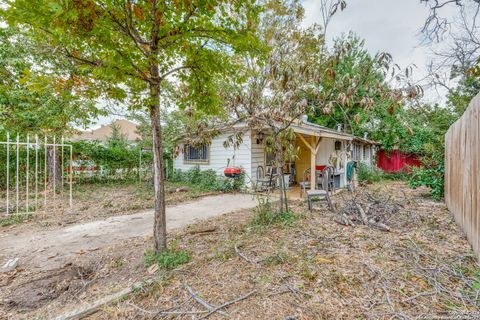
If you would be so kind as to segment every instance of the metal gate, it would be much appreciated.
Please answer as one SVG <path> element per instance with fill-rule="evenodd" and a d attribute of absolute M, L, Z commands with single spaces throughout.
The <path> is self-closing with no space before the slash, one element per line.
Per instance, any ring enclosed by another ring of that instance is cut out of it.
<path fill-rule="evenodd" d="M 33 136 L 27 135 L 24 141 L 20 141 L 19 133 L 13 140 L 8 132 L 6 141 L 0 141 L 0 147 L 4 148 L 1 158 L 5 166 L 5 176 L 1 179 L 2 199 L 2 204 L 0 208 L 5 214 L 33 213 L 42 208 L 46 211 L 52 209 L 63 208 L 67 205 L 71 208 L 73 204 L 72 200 L 73 170 L 73 149 L 71 144 L 65 144 L 63 136 L 59 144 L 55 136 L 50 138 L 46 136 L 39 139 L 38 135 Z M 49 177 L 47 160 L 49 152 L 53 153 L 52 158 L 53 176 Z M 57 168 L 60 164 L 61 178 L 57 177 Z M 50 178 L 54 183 L 49 183 Z"/>

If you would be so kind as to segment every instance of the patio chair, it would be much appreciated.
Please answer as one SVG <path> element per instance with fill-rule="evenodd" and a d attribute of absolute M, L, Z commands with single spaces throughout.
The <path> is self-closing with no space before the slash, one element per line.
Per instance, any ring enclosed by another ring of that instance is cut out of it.
<path fill-rule="evenodd" d="M 334 174 L 334 168 L 331 166 L 326 166 L 322 171 L 319 181 L 319 185 L 321 189 L 331 192 L 333 194 L 335 193 Z M 326 176 L 325 180 L 324 176 Z"/>
<path fill-rule="evenodd" d="M 325 168 L 320 179 L 321 179 L 320 184 L 323 188 L 319 190 L 310 190 L 306 191 L 307 196 L 308 208 L 311 212 L 313 208 L 313 202 L 320 201 L 326 201 L 327 204 L 330 210 L 333 210 L 333 206 L 330 197 L 328 189 L 329 189 L 329 182 L 330 178 L 329 169 L 326 173 L 327 168 Z"/>
<path fill-rule="evenodd" d="M 272 167 L 273 166 L 267 166 L 267 171 L 266 173 L 264 167 L 260 165 L 260 166 L 257 167 L 256 178 L 257 187 L 257 191 L 265 191 L 271 189 L 275 188 L 276 176 Z"/>
<path fill-rule="evenodd" d="M 311 169 L 309 168 L 303 171 L 303 180 L 299 183 L 300 187 L 300 197 L 303 198 L 303 196 L 306 192 L 307 189 L 311 188 Z"/>

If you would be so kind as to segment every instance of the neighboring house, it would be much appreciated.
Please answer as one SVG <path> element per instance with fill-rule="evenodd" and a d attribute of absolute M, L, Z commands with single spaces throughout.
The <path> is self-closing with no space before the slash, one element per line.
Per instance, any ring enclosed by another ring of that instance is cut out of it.
<path fill-rule="evenodd" d="M 299 153 L 297 158 L 294 162 L 287 164 L 284 170 L 290 174 L 290 182 L 297 183 L 303 181 L 306 168 L 314 171 L 320 170 L 325 166 L 330 165 L 335 167 L 335 184 L 340 188 L 346 186 L 346 162 L 354 160 L 362 161 L 372 167 L 378 143 L 370 140 L 359 138 L 349 134 L 310 123 L 304 119 L 300 119 L 291 126 L 296 135 L 295 143 L 299 148 Z M 231 166 L 241 167 L 247 176 L 247 185 L 256 181 L 257 171 L 260 166 L 265 169 L 271 162 L 274 157 L 265 151 L 264 139 L 269 129 L 253 130 L 244 125 L 238 125 L 231 129 L 225 130 L 213 139 L 209 145 L 194 146 L 180 144 L 178 156 L 174 160 L 174 169 L 188 170 L 196 166 L 203 170 L 211 169 L 222 175 L 229 162 Z M 243 131 L 243 143 L 236 149 L 231 146 L 225 149 L 224 141 L 235 132 Z"/>
<path fill-rule="evenodd" d="M 135 143 L 141 140 L 141 138 L 137 131 L 138 125 L 130 121 L 122 119 L 113 121 L 110 125 L 103 125 L 99 128 L 94 130 L 85 131 L 81 131 L 77 134 L 72 137 L 70 141 L 100 141 L 105 142 L 112 134 L 112 126 L 118 126 L 121 134 L 125 136 L 128 142 Z"/>

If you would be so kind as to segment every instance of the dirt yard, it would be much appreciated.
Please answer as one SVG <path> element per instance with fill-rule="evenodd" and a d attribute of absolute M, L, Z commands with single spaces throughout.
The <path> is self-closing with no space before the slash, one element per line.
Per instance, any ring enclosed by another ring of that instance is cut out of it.
<path fill-rule="evenodd" d="M 57 200 L 56 207 L 52 205 L 53 201 L 51 195 L 49 195 L 49 201 L 50 205 L 47 210 L 41 209 L 34 214 L 26 216 L 20 224 L 18 220 L 12 222 L 5 215 L 5 211 L 0 217 L 0 232 L 5 230 L 32 229 L 53 229 L 71 224 L 98 220 L 114 216 L 137 213 L 138 212 L 153 208 L 153 189 L 144 183 L 115 183 L 113 184 L 92 184 L 76 185 L 73 189 L 73 209 L 68 208 L 68 195 L 64 193 L 64 201 Z M 166 197 L 167 205 L 172 205 L 191 200 L 207 195 L 215 194 L 190 187 L 185 187 L 177 183 L 166 182 L 167 197 Z M 1 195 L 0 208 L 5 207 L 5 195 Z M 43 195 L 39 195 L 39 202 L 41 206 L 43 202 Z M 34 204 L 34 197 L 31 198 L 30 204 Z"/>
<path fill-rule="evenodd" d="M 150 269 L 143 266 L 143 252 L 153 246 L 150 236 L 128 240 L 113 246 L 77 254 L 71 262 L 60 268 L 46 272 L 36 272 L 20 269 L 0 276 L 0 318 L 13 319 L 49 319 L 123 289 L 143 279 L 147 284 L 119 302 L 107 305 L 88 319 L 221 319 L 227 314 L 233 319 L 401 319 L 466 316 L 473 319 L 480 306 L 480 269 L 465 238 L 442 203 L 431 201 L 423 190 L 410 190 L 400 182 L 386 182 L 369 187 L 369 193 L 381 203 L 395 203 L 399 209 L 382 221 L 388 228 L 359 225 L 345 226 L 339 214 L 353 196 L 345 192 L 335 197 L 336 213 L 327 211 L 322 206 L 310 213 L 303 202 L 295 202 L 294 209 L 299 219 L 286 224 L 277 224 L 260 230 L 251 224 L 252 210 L 246 210 L 211 219 L 170 233 L 171 244 L 178 248 L 188 250 L 191 256 L 190 262 L 170 271 Z"/>

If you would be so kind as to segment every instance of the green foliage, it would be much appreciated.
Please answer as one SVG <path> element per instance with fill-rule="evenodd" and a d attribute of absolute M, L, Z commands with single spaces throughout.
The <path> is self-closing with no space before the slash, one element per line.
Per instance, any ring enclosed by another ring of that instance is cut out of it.
<path fill-rule="evenodd" d="M 290 210 L 286 211 L 276 211 L 272 203 L 268 200 L 260 200 L 258 206 L 254 210 L 254 215 L 249 225 L 256 231 L 262 232 L 268 227 L 278 225 L 281 227 L 288 227 L 294 225 L 299 218 L 300 217 Z"/>
<path fill-rule="evenodd" d="M 362 182 L 372 183 L 381 181 L 383 179 L 384 175 L 383 171 L 375 167 L 370 167 L 363 163 L 360 163 L 357 169 L 357 176 L 359 181 Z"/>
<path fill-rule="evenodd" d="M 425 167 L 413 168 L 409 180 L 409 184 L 412 188 L 416 188 L 421 186 L 425 186 L 430 188 L 431 195 L 435 200 L 439 200 L 443 198 L 444 192 L 444 165 L 438 165 L 435 167 Z"/>
<path fill-rule="evenodd" d="M 17 224 L 20 224 L 29 220 L 32 216 L 32 214 L 12 214 L 7 216 L 0 218 L 0 227 L 5 227 Z"/>
<path fill-rule="evenodd" d="M 176 182 L 181 182 L 188 185 L 194 186 L 202 191 L 223 192 L 232 192 L 241 190 L 245 184 L 245 175 L 243 174 L 236 178 L 229 178 L 219 175 L 213 170 L 200 170 L 198 165 L 187 171 L 178 170 L 174 170 L 173 174 L 169 181 Z"/>
<path fill-rule="evenodd" d="M 179 266 L 189 262 L 191 258 L 189 252 L 185 250 L 171 249 L 167 249 L 158 254 L 152 251 L 146 251 L 144 254 L 144 263 L 145 267 L 149 267 L 156 264 L 161 268 L 167 270 L 174 269 Z"/>
<path fill-rule="evenodd" d="M 407 181 L 409 178 L 409 173 L 403 172 L 399 172 L 385 173 L 384 171 L 383 175 L 383 179 L 387 180 L 398 181 Z"/>
<path fill-rule="evenodd" d="M 55 75 L 50 71 L 51 64 L 45 62 L 46 57 L 52 54 L 41 52 L 34 42 L 22 35 L 19 29 L 4 26 L 0 24 L 0 77 L 0 129 L 7 130 L 12 134 L 19 133 L 23 135 L 27 133 L 59 135 L 71 130 L 73 124 L 84 126 L 88 125 L 92 117 L 98 116 L 99 112 L 90 97 L 76 95 L 71 89 L 75 79 L 67 76 L 69 71 L 65 71 L 65 77 Z"/>
<path fill-rule="evenodd" d="M 464 112 L 473 98 L 480 91 L 480 79 L 467 75 L 463 75 L 456 88 L 452 89 L 449 93 L 447 99 L 447 106 L 443 107 L 436 106 L 432 107 L 425 106 L 420 114 L 410 114 L 411 119 L 415 124 L 414 130 L 416 133 L 415 137 L 409 140 L 409 144 L 413 146 L 422 157 L 422 166 L 418 168 L 413 168 L 409 177 L 409 185 L 414 188 L 422 186 L 430 188 L 431 197 L 437 200 L 443 199 L 444 193 L 444 136 L 449 128 Z"/>
<path fill-rule="evenodd" d="M 340 123 L 347 131 L 360 136 L 366 131 L 370 131 L 368 127 L 373 125 L 372 118 L 377 117 L 383 111 L 397 107 L 397 102 L 386 84 L 385 75 L 385 68 L 388 64 L 387 54 L 371 56 L 365 46 L 365 42 L 353 33 L 335 39 L 332 52 L 326 52 L 325 60 L 321 66 L 323 72 L 318 97 L 311 97 L 314 101 L 318 99 L 318 106 L 310 117 L 311 121 L 327 127 L 333 128 Z"/>
<path fill-rule="evenodd" d="M 138 169 L 140 165 L 140 150 L 138 147 L 129 145 L 123 140 L 112 136 L 105 145 L 98 141 L 81 141 L 73 143 L 73 150 L 77 165 L 97 166 L 99 173 L 93 176 L 90 180 L 99 181 L 111 178 L 116 179 L 126 179 L 138 177 Z M 142 154 L 142 169 L 150 170 L 152 161 L 152 155 L 148 151 Z"/>
<path fill-rule="evenodd" d="M 236 53 L 258 50 L 261 46 L 256 37 L 255 32 L 261 7 L 254 1 L 228 1 L 224 2 L 208 1 L 139 1 L 129 2 L 108 0 L 99 2 L 90 0 L 74 1 L 14 0 L 0 10 L 0 17 L 24 30 L 29 40 L 50 51 L 49 60 L 55 69 L 64 69 L 66 64 L 58 65 L 62 59 L 67 61 L 76 80 L 71 89 L 80 91 L 85 95 L 123 101 L 127 99 L 131 107 L 139 110 L 152 105 L 155 93 L 145 98 L 145 92 L 155 79 L 155 86 L 165 93 L 170 86 L 176 94 L 176 98 L 188 105 L 206 109 L 214 109 L 222 104 L 214 82 L 218 75 L 235 72 L 235 60 L 231 57 Z M 177 75 L 176 81 L 169 79 L 168 75 Z M 154 67 L 159 75 L 151 73 Z"/>

